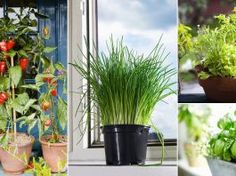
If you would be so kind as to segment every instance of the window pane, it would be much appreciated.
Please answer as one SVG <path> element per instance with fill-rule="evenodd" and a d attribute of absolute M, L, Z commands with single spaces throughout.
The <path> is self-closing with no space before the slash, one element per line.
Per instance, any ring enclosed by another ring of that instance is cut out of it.
<path fill-rule="evenodd" d="M 128 0 L 98 0 L 98 41 L 99 51 L 106 51 L 106 41 L 112 34 L 114 38 L 119 38 L 124 37 L 124 42 L 131 48 L 135 50 L 140 54 L 148 54 L 157 42 L 160 36 L 163 34 L 163 38 L 162 42 L 164 42 L 167 51 L 171 52 L 166 64 L 172 63 L 173 67 L 177 68 L 177 31 L 176 26 L 177 22 L 176 11 L 177 2 L 170 0 Z M 172 139 L 177 137 L 177 111 L 176 113 L 177 105 L 177 100 L 176 96 L 172 96 L 165 99 L 165 102 L 159 102 L 152 116 L 155 123 L 159 128 L 162 133 L 163 131 L 165 139 Z M 155 134 L 150 136 L 155 138 Z"/>
<path fill-rule="evenodd" d="M 20 13 L 22 8 L 24 8 L 23 14 L 27 14 L 25 13 L 27 12 L 29 8 L 31 8 L 35 9 L 36 12 L 37 10 L 37 0 L 23 0 L 19 1 L 15 0 L 8 0 L 8 8 L 12 8 L 13 9 L 18 13 Z M 8 16 L 11 18 L 15 19 L 16 17 L 17 16 L 13 13 L 9 13 Z M 31 19 L 36 19 L 37 21 L 37 19 L 34 15 L 30 15 Z M 37 30 L 37 27 L 34 27 L 31 29 L 36 30 Z"/>
<path fill-rule="evenodd" d="M 3 3 L 4 2 L 0 1 L 0 18 L 4 17 L 3 16 Z"/>

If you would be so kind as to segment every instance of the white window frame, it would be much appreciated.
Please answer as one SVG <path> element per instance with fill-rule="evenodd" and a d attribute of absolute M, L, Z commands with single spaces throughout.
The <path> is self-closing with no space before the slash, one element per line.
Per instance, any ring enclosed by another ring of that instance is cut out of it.
<path fill-rule="evenodd" d="M 88 134 L 86 133 L 81 142 L 77 143 L 81 136 L 80 132 L 76 128 L 81 117 L 81 114 L 78 114 L 75 118 L 76 110 L 77 106 L 80 101 L 80 96 L 74 92 L 78 92 L 78 87 L 82 85 L 83 81 L 81 77 L 75 70 L 70 64 L 68 67 L 68 88 L 69 92 L 68 99 L 68 111 L 69 123 L 68 127 L 69 139 L 69 166 L 82 165 L 95 165 L 99 164 L 101 165 L 105 165 L 105 155 L 104 148 L 88 148 L 87 141 Z M 68 0 L 68 34 L 69 38 L 68 43 L 69 48 L 68 53 L 68 63 L 72 63 L 76 59 L 79 57 L 84 59 L 79 51 L 78 46 L 82 47 L 85 52 L 87 47 L 84 44 L 84 37 L 83 37 L 86 33 L 86 19 L 87 15 L 85 9 L 87 8 L 86 4 L 86 0 Z M 96 39 L 96 27 L 95 0 L 89 0 L 90 4 L 89 10 L 92 14 L 89 14 L 89 19 L 90 23 L 89 26 L 91 30 L 89 31 L 90 35 L 90 43 L 92 44 Z M 160 161 L 161 155 L 161 146 L 150 146 L 147 150 L 147 160 L 153 163 Z M 177 146 L 166 146 L 166 150 L 165 161 L 170 161 L 176 165 L 177 155 Z"/>

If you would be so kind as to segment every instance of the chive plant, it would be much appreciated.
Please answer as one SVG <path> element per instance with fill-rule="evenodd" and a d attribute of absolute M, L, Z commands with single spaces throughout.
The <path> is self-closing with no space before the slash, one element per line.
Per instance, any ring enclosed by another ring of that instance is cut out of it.
<path fill-rule="evenodd" d="M 90 99 L 98 106 L 100 112 L 101 120 L 103 126 L 108 125 L 127 124 L 150 125 L 151 115 L 154 109 L 155 105 L 166 97 L 174 93 L 172 88 L 175 83 L 172 79 L 176 72 L 170 65 L 165 65 L 165 61 L 168 56 L 162 43 L 160 38 L 157 44 L 151 52 L 147 56 L 143 55 L 138 55 L 135 51 L 131 50 L 123 43 L 123 39 L 114 41 L 112 36 L 107 44 L 107 54 L 103 52 L 95 56 L 91 53 L 89 53 L 90 61 L 90 70 L 87 69 L 87 64 L 80 59 L 78 59 L 72 64 L 77 71 L 90 83 L 89 87 L 92 89 Z"/>

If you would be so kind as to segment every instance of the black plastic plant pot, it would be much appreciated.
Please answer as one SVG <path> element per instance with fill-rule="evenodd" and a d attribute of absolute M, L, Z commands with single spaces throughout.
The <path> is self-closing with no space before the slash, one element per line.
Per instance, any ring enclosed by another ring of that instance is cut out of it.
<path fill-rule="evenodd" d="M 138 125 L 109 125 L 107 126 L 102 127 L 104 136 L 105 153 L 106 157 L 106 161 L 107 165 L 145 165 L 147 147 L 148 135 L 150 127 L 146 126 Z"/>

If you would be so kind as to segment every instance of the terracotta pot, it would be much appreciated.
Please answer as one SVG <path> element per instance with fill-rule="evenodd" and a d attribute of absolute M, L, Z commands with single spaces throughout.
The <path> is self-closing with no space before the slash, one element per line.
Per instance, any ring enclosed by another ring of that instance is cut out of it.
<path fill-rule="evenodd" d="M 185 143 L 184 146 L 185 153 L 188 161 L 189 166 L 194 167 L 202 167 L 207 166 L 207 162 L 205 158 L 205 157 L 202 156 L 199 148 L 197 144 L 187 143 Z"/>
<path fill-rule="evenodd" d="M 64 168 L 60 168 L 58 165 L 59 162 L 63 162 L 63 163 L 67 161 L 67 143 L 50 143 L 45 140 L 51 137 L 49 136 L 43 136 L 42 138 L 41 136 L 40 142 L 42 146 L 43 156 L 46 162 L 49 166 L 50 167 L 52 172 L 63 172 L 64 170 Z"/>
<path fill-rule="evenodd" d="M 203 80 L 199 79 L 199 83 L 203 88 L 207 97 L 210 101 L 217 102 L 226 102 L 224 103 L 231 102 L 236 102 L 236 79 L 232 78 L 214 77 L 210 77 L 210 78 Z"/>
<path fill-rule="evenodd" d="M 33 144 L 35 140 L 33 136 L 29 136 L 31 140 L 27 144 L 23 145 L 17 145 L 9 144 L 7 150 L 4 150 L 1 146 L 0 149 L 0 156 L 3 169 L 7 174 L 17 175 L 18 174 L 22 174 L 27 167 L 31 153 Z"/>

